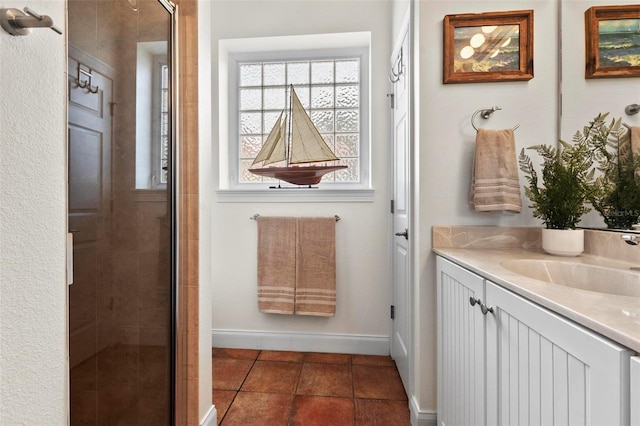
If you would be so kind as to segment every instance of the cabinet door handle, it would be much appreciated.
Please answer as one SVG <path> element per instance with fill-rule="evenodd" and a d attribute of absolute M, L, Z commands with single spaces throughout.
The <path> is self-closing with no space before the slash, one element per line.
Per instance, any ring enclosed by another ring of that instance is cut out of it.
<path fill-rule="evenodd" d="M 493 314 L 494 312 L 494 311 L 493 307 L 489 307 L 483 303 L 481 303 L 480 306 L 482 312 L 485 316 L 489 312 Z"/>
<path fill-rule="evenodd" d="M 475 297 L 470 297 L 469 300 L 469 302 L 471 306 L 475 306 L 478 303 L 482 304 L 480 299 L 473 298 Z"/>

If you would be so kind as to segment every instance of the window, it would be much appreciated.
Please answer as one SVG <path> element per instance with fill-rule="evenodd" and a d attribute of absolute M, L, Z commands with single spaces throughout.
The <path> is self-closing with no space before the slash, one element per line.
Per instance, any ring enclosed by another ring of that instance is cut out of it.
<path fill-rule="evenodd" d="M 162 189 L 166 187 L 168 174 L 167 169 L 169 154 L 169 143 L 171 130 L 169 109 L 170 105 L 170 75 L 166 52 L 168 47 L 167 42 L 139 42 L 137 48 L 136 85 L 136 189 Z"/>
<path fill-rule="evenodd" d="M 347 190 L 366 190 L 371 195 L 369 175 L 369 55 L 370 33 L 342 33 L 317 35 L 228 40 L 222 40 L 219 45 L 220 83 L 220 193 L 252 190 L 261 191 L 273 186 L 276 180 L 255 175 L 248 170 L 282 110 L 289 106 L 289 85 L 293 84 L 300 101 L 324 139 L 340 160 L 336 164 L 346 164 L 348 168 L 326 174 L 319 186 L 321 190 L 316 192 Z"/>
<path fill-rule="evenodd" d="M 169 97 L 169 69 L 167 63 L 160 63 L 160 70 L 161 81 L 160 88 L 160 97 L 161 101 L 160 106 L 160 116 L 159 143 L 160 148 L 159 153 L 159 157 L 155 161 L 159 161 L 160 177 L 160 183 L 166 185 L 168 177 L 169 140 L 170 134 Z"/>
<path fill-rule="evenodd" d="M 347 169 L 337 171 L 324 175 L 323 182 L 359 183 L 360 121 L 360 57 L 351 58 L 263 62 L 239 62 L 239 83 L 238 87 L 239 107 L 239 141 L 240 183 L 268 181 L 273 183 L 277 180 L 254 175 L 248 170 L 282 110 L 289 107 L 288 86 L 293 85 L 301 102 L 327 144 L 340 160 L 337 164 L 348 165 Z"/>

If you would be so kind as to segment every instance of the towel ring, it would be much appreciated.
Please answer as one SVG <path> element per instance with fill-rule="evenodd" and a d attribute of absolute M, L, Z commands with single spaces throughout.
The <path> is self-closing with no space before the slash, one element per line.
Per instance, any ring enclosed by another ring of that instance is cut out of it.
<path fill-rule="evenodd" d="M 484 108 L 476 110 L 472 116 L 471 121 L 472 127 L 477 131 L 478 131 L 478 127 L 476 126 L 475 121 L 477 115 L 480 114 L 483 119 L 487 119 L 491 117 L 494 112 L 498 110 L 499 110 L 503 109 L 497 106 L 495 106 L 491 108 Z M 511 129 L 515 131 L 520 125 L 518 124 Z"/>
<path fill-rule="evenodd" d="M 627 106 L 626 105 L 625 112 L 628 115 L 634 115 L 640 112 L 640 105 L 636 104 L 631 104 Z"/>

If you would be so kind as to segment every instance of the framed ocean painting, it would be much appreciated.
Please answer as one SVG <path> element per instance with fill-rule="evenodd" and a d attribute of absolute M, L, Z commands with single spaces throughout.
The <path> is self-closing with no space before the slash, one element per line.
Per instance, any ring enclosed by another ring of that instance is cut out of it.
<path fill-rule="evenodd" d="M 640 76 L 640 5 L 626 5 L 622 6 L 597 6 L 587 9 L 585 13 L 585 78 L 630 77 Z"/>
<path fill-rule="evenodd" d="M 533 11 L 529 10 L 450 15 L 444 16 L 443 83 L 465 83 L 528 80 L 533 78 Z"/>

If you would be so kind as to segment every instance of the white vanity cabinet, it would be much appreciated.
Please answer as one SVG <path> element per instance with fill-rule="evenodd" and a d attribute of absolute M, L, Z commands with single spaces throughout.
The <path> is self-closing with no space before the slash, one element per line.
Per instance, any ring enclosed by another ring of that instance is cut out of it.
<path fill-rule="evenodd" d="M 437 257 L 438 273 L 438 422 L 442 425 L 584 424 L 589 425 L 628 425 L 630 420 L 629 393 L 629 379 L 630 351 L 443 258 Z"/>
<path fill-rule="evenodd" d="M 630 374 L 631 382 L 631 389 L 630 393 L 631 393 L 630 401 L 632 401 L 631 406 L 631 425 L 640 425 L 640 356 L 636 356 L 631 358 L 631 370 Z"/>

